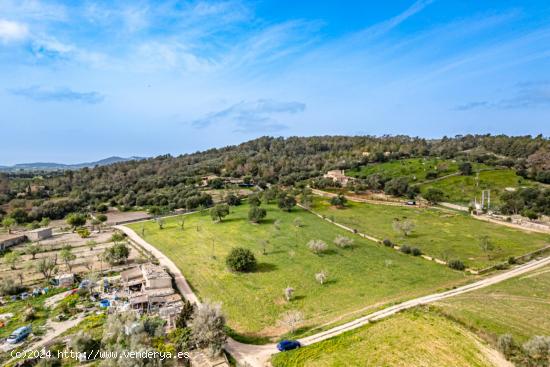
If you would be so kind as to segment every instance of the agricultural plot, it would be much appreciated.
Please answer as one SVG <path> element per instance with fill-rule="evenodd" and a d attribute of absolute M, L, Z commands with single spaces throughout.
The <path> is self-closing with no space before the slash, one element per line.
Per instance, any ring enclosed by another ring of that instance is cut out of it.
<path fill-rule="evenodd" d="M 433 314 L 422 309 L 415 309 L 398 314 L 390 318 L 343 334 L 328 340 L 292 351 L 278 354 L 273 357 L 272 361 L 273 367 L 324 366 L 480 366 L 494 366 L 486 354 L 486 348 L 467 330 L 443 317 Z"/>
<path fill-rule="evenodd" d="M 37 270 L 37 266 L 41 259 L 57 258 L 57 270 L 59 274 L 68 273 L 82 274 L 106 270 L 112 267 L 102 259 L 102 255 L 106 249 L 113 245 L 110 239 L 113 233 L 105 231 L 101 233 L 95 233 L 88 238 L 82 239 L 75 233 L 69 233 L 57 234 L 50 238 L 36 243 L 25 243 L 10 248 L 10 252 L 18 254 L 16 263 L 9 264 L 9 252 L 0 258 L 0 280 L 10 278 L 27 287 L 46 281 L 43 274 Z M 130 246 L 130 252 L 127 262 L 129 264 L 143 262 L 147 256 L 137 251 L 134 247 Z M 63 259 L 61 255 L 62 249 L 66 246 L 70 246 L 74 259 L 67 263 Z M 34 255 L 30 253 L 31 247 L 38 247 Z"/>
<path fill-rule="evenodd" d="M 154 221 L 128 225 L 146 240 L 172 259 L 182 271 L 201 299 L 222 302 L 229 326 L 242 335 L 271 337 L 283 335 L 289 328 L 278 323 L 283 313 L 290 310 L 297 310 L 303 313 L 304 319 L 300 332 L 306 332 L 308 328 L 351 319 L 370 312 L 388 303 L 406 299 L 444 289 L 457 284 L 467 282 L 470 278 L 463 273 L 417 258 L 401 254 L 368 241 L 355 237 L 353 247 L 344 249 L 338 247 L 332 242 L 337 235 L 354 236 L 299 208 L 294 208 L 289 214 L 271 205 L 265 206 L 268 216 L 259 224 L 252 224 L 247 220 L 249 205 L 233 206 L 230 214 L 220 223 L 214 223 L 209 215 L 199 213 L 166 219 L 162 230 Z M 248 273 L 233 273 L 228 270 L 224 260 L 232 247 L 243 247 L 252 250 L 258 261 L 257 271 Z M 326 241 L 328 250 L 318 256 L 305 245 L 313 239 Z M 328 276 L 323 286 L 316 281 L 315 273 L 325 272 Z M 283 292 L 288 286 L 294 289 L 292 300 L 286 301 Z M 298 217 L 303 226 L 294 225 Z"/>
<path fill-rule="evenodd" d="M 483 335 L 488 336 L 491 341 L 495 342 L 499 336 L 507 333 L 512 334 L 517 341 L 522 343 L 536 335 L 550 335 L 550 267 L 545 267 L 520 277 L 511 279 L 492 286 L 435 303 L 445 313 Z"/>
<path fill-rule="evenodd" d="M 535 233 L 530 233 L 506 227 L 473 219 L 468 214 L 451 211 L 398 206 L 375 205 L 364 203 L 348 202 L 347 207 L 342 209 L 338 209 L 330 205 L 328 199 L 316 197 L 314 201 L 313 210 L 359 231 L 381 239 L 389 239 L 395 243 L 417 247 L 427 254 L 445 260 L 460 259 L 468 266 L 476 269 L 480 269 L 499 262 L 505 261 L 511 256 L 516 256 L 528 253 L 550 244 L 550 235 Z M 395 223 L 406 221 L 412 222 L 414 226 L 411 233 L 407 235 L 395 228 Z M 488 245 L 482 240 L 487 239 Z"/>
<path fill-rule="evenodd" d="M 433 182 L 424 184 L 420 186 L 421 193 L 425 193 L 430 188 L 436 188 L 442 190 L 446 196 L 445 201 L 464 205 L 468 206 L 477 197 L 478 202 L 481 198 L 481 191 L 491 189 L 491 204 L 497 207 L 500 203 L 500 196 L 507 188 L 514 189 L 522 187 L 531 187 L 537 185 L 534 181 L 527 180 L 516 174 L 514 170 L 508 169 L 497 170 L 481 171 L 478 175 L 474 174 L 470 176 L 455 176 L 449 177 Z"/>
<path fill-rule="evenodd" d="M 412 182 L 421 182 L 426 180 L 428 172 L 433 172 L 439 177 L 455 173 L 459 171 L 459 164 L 453 160 L 447 160 L 435 158 L 413 158 L 409 159 L 397 160 L 389 162 L 372 164 L 355 169 L 345 171 L 348 176 L 364 178 L 372 174 L 379 174 L 384 177 L 390 178 L 405 177 L 409 178 Z M 482 168 L 487 168 L 487 166 L 479 163 L 473 163 L 473 169 L 478 170 Z"/>

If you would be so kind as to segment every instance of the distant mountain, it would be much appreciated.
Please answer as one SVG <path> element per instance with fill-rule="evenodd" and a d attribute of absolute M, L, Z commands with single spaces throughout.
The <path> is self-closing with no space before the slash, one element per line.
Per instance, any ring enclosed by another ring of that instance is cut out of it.
<path fill-rule="evenodd" d="M 12 166 L 0 166 L 0 171 L 6 172 L 27 171 L 47 171 L 70 170 L 74 170 L 87 167 L 91 168 L 97 166 L 103 166 L 121 162 L 146 159 L 142 157 L 135 157 L 135 156 L 127 158 L 113 156 L 98 161 L 73 164 L 68 164 L 45 162 L 26 163 L 16 164 Z"/>

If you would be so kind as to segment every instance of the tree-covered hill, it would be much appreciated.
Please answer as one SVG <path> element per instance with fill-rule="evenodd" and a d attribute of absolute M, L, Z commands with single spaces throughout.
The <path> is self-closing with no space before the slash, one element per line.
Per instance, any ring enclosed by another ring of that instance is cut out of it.
<path fill-rule="evenodd" d="M 318 177 L 330 169 L 351 169 L 370 163 L 382 162 L 411 157 L 434 156 L 445 158 L 459 158 L 515 168 L 518 174 L 544 182 L 550 182 L 550 147 L 548 138 L 525 136 L 517 137 L 482 135 L 467 135 L 431 140 L 416 137 L 400 136 L 332 136 L 279 138 L 263 137 L 237 145 L 177 156 L 164 155 L 152 158 L 72 171 L 35 173 L 11 174 L 0 174 L 0 204 L 21 200 L 32 201 L 32 205 L 10 205 L 5 211 L 19 207 L 20 220 L 25 219 L 21 211 L 27 211 L 28 220 L 36 220 L 44 216 L 56 218 L 81 208 L 93 209 L 102 203 L 127 207 L 161 206 L 170 209 L 181 207 L 193 208 L 202 205 L 208 205 L 211 201 L 207 194 L 198 190 L 205 176 L 240 178 L 259 185 L 275 184 L 292 185 L 310 178 Z"/>

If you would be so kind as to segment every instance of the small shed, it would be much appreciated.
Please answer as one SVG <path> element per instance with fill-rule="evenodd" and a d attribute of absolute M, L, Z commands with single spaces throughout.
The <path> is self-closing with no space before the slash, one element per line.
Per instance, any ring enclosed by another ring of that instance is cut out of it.
<path fill-rule="evenodd" d="M 57 280 L 57 284 L 59 287 L 63 287 L 68 288 L 72 286 L 74 284 L 75 278 L 73 273 L 69 273 L 60 275 L 56 278 Z"/>
<path fill-rule="evenodd" d="M 46 239 L 52 237 L 52 228 L 40 228 L 27 232 L 27 237 L 32 241 L 38 241 Z"/>

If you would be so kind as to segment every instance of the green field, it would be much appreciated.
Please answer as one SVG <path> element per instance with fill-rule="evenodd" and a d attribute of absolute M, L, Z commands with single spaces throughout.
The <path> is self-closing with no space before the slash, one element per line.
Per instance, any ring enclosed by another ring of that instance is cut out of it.
<path fill-rule="evenodd" d="M 478 269 L 507 259 L 511 256 L 517 256 L 541 248 L 550 243 L 550 235 L 534 233 L 529 233 L 499 225 L 485 222 L 471 218 L 468 214 L 451 211 L 400 206 L 377 205 L 362 203 L 348 202 L 347 208 L 341 209 L 336 209 L 329 204 L 328 199 L 316 197 L 314 201 L 313 210 L 359 231 L 381 239 L 389 239 L 398 244 L 406 244 L 420 248 L 426 254 L 444 259 L 460 259 L 469 266 Z M 394 230 L 392 223 L 396 219 L 409 219 L 416 225 L 411 235 L 406 236 Z M 489 253 L 483 252 L 479 244 L 481 235 L 487 235 L 496 249 Z"/>
<path fill-rule="evenodd" d="M 479 202 L 481 199 L 481 191 L 491 189 L 491 203 L 497 207 L 500 202 L 499 196 L 509 187 L 514 188 L 536 186 L 535 182 L 527 180 L 516 174 L 514 170 L 508 169 L 499 170 L 481 171 L 479 175 L 474 174 L 470 176 L 456 176 L 448 177 L 438 181 L 424 184 L 420 186 L 421 193 L 425 193 L 430 187 L 437 188 L 441 190 L 445 193 L 446 197 L 445 201 L 469 206 L 476 196 Z"/>
<path fill-rule="evenodd" d="M 346 175 L 354 177 L 364 178 L 372 174 L 379 174 L 384 177 L 389 178 L 406 177 L 413 181 L 421 182 L 426 180 L 426 174 L 431 171 L 437 172 L 439 178 L 440 177 L 458 172 L 459 164 L 453 160 L 447 160 L 435 158 L 412 158 L 410 159 L 396 160 L 388 162 L 371 164 L 355 169 L 346 170 Z M 479 163 L 473 163 L 474 171 L 483 168 L 487 168 L 487 166 Z"/>
<path fill-rule="evenodd" d="M 284 311 L 297 309 L 304 313 L 305 326 L 319 326 L 326 323 L 346 321 L 367 313 L 386 304 L 441 290 L 470 280 L 466 275 L 422 259 L 405 255 L 371 242 L 356 237 L 353 249 L 339 249 L 332 243 L 336 235 L 353 235 L 297 207 L 290 213 L 284 212 L 273 206 L 266 206 L 269 214 L 262 224 L 254 225 L 247 221 L 248 204 L 232 208 L 232 213 L 221 223 L 214 223 L 209 216 L 198 213 L 185 216 L 185 230 L 179 228 L 180 217 L 167 218 L 164 229 L 160 231 L 155 221 L 128 225 L 139 233 L 145 228 L 145 239 L 171 258 L 179 267 L 201 299 L 223 302 L 223 308 L 228 317 L 228 324 L 239 333 L 251 336 L 278 336 L 288 331 L 277 323 Z M 255 273 L 236 274 L 226 270 L 225 257 L 232 247 L 241 246 L 251 249 L 258 259 L 259 267 Z M 329 244 L 329 251 L 322 255 L 314 255 L 305 245 L 312 239 L 321 239 Z M 328 282 L 324 285 L 317 284 L 313 275 L 321 271 L 328 271 Z M 289 304 L 284 300 L 283 291 L 287 287 L 295 288 L 295 298 Z M 262 254 L 261 240 L 269 240 L 267 256 Z M 298 217 L 302 219 L 304 227 L 293 226 L 293 220 Z M 279 230 L 274 224 L 275 219 L 280 221 Z"/>
<path fill-rule="evenodd" d="M 523 342 L 535 335 L 550 335 L 550 267 L 545 267 L 520 277 L 514 278 L 492 286 L 445 300 L 436 304 L 442 311 L 479 332 L 482 335 L 488 336 L 490 340 L 495 341 L 500 334 L 511 333 L 517 341 Z"/>
<path fill-rule="evenodd" d="M 343 334 L 334 338 L 289 352 L 279 353 L 272 358 L 273 367 L 313 366 L 317 367 L 330 366 L 437 366 L 441 367 L 452 366 L 492 366 L 481 349 L 480 345 L 473 335 L 462 327 L 441 316 L 428 312 L 423 309 L 417 309 L 398 314 L 389 318 Z"/>

